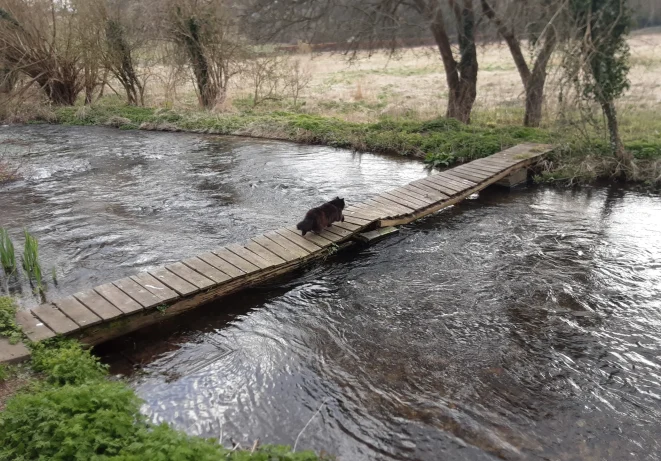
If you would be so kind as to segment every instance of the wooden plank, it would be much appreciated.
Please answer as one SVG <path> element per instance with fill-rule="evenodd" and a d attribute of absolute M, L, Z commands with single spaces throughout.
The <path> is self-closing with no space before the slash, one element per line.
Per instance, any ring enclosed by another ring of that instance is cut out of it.
<path fill-rule="evenodd" d="M 424 184 L 416 183 L 409 183 L 406 187 L 418 192 L 425 193 L 431 196 L 438 201 L 446 200 L 450 197 L 446 194 L 442 193 L 436 189 L 432 189 L 432 188 Z"/>
<path fill-rule="evenodd" d="M 444 180 L 456 185 L 465 189 L 471 188 L 477 185 L 474 181 L 470 181 L 460 177 L 452 175 L 450 169 L 449 171 L 439 172 L 431 176 L 433 177 Z"/>
<path fill-rule="evenodd" d="M 252 240 L 244 244 L 245 248 L 251 251 L 273 265 L 277 266 L 283 264 L 287 261 L 258 243 Z"/>
<path fill-rule="evenodd" d="M 470 188 L 474 187 L 478 184 L 474 181 L 467 180 L 464 178 L 459 177 L 452 174 L 452 170 L 446 170 L 448 171 L 439 172 L 435 175 L 453 182 L 460 186 L 462 186 L 465 188 Z"/>
<path fill-rule="evenodd" d="M 182 261 L 185 265 L 206 277 L 216 283 L 216 284 L 224 282 L 231 279 L 231 277 L 221 271 L 196 257 L 192 257 L 194 258 L 189 258 Z"/>
<path fill-rule="evenodd" d="M 222 249 L 214 250 L 212 253 L 228 263 L 236 267 L 242 271 L 247 274 L 261 270 L 259 267 L 247 261 L 226 249 L 227 248 L 220 248 Z"/>
<path fill-rule="evenodd" d="M 364 226 L 354 224 L 345 220 L 344 222 L 335 222 L 334 225 L 341 228 L 345 229 L 351 232 L 354 232 L 358 230 Z"/>
<path fill-rule="evenodd" d="M 272 240 L 267 238 L 263 235 L 258 235 L 257 237 L 253 237 L 253 239 L 257 244 L 262 246 L 272 253 L 274 253 L 285 261 L 293 261 L 299 258 L 296 254 L 279 245 Z"/>
<path fill-rule="evenodd" d="M 341 236 L 341 235 L 329 232 L 326 228 L 319 234 L 318 235 L 320 236 L 335 243 L 345 239 L 347 237 Z"/>
<path fill-rule="evenodd" d="M 147 289 L 143 287 L 131 278 L 124 278 L 111 283 L 114 285 L 127 295 L 137 302 L 145 308 L 150 308 L 160 304 L 161 300 Z"/>
<path fill-rule="evenodd" d="M 410 200 L 406 198 L 402 198 L 395 194 L 390 192 L 383 192 L 379 197 L 393 202 L 410 209 L 413 210 L 424 208 L 426 205 L 416 201 Z"/>
<path fill-rule="evenodd" d="M 514 165 L 518 162 L 511 160 L 499 158 L 486 157 L 477 160 L 474 162 L 478 162 L 482 164 L 496 167 L 500 167 L 502 169 L 506 169 Z"/>
<path fill-rule="evenodd" d="M 265 233 L 265 237 L 279 245 L 287 250 L 291 253 L 299 258 L 303 258 L 309 256 L 310 252 L 294 244 L 287 239 L 283 237 L 275 232 L 270 232 L 266 234 Z"/>
<path fill-rule="evenodd" d="M 392 208 L 372 200 L 368 200 L 361 206 L 367 207 L 378 212 L 383 220 L 384 217 L 396 216 L 404 213 L 399 210 L 395 210 Z"/>
<path fill-rule="evenodd" d="M 20 326 L 23 333 L 27 336 L 30 341 L 37 342 L 54 337 L 56 333 L 50 329 L 47 325 L 37 318 L 29 311 L 23 310 L 19 310 L 16 314 L 16 323 Z"/>
<path fill-rule="evenodd" d="M 423 185 L 427 187 L 438 191 L 451 197 L 461 191 L 455 189 L 455 188 L 448 185 L 442 185 L 426 179 L 422 179 L 415 182 L 415 185 L 418 186 Z"/>
<path fill-rule="evenodd" d="M 197 256 L 202 260 L 208 264 L 216 268 L 222 272 L 233 278 L 244 276 L 245 272 L 233 265 L 222 259 L 210 252 L 207 252 Z"/>
<path fill-rule="evenodd" d="M 158 302 L 153 305 L 157 305 L 171 301 L 179 298 L 179 294 L 172 290 L 157 279 L 147 272 L 142 272 L 130 278 L 141 287 L 156 297 Z"/>
<path fill-rule="evenodd" d="M 323 247 L 329 246 L 335 242 L 329 239 L 324 238 L 316 234 L 312 233 L 307 233 L 303 238 Z M 293 226 L 286 229 L 290 230 L 298 235 L 301 235 L 301 231 L 300 231 Z"/>
<path fill-rule="evenodd" d="M 439 188 L 443 192 L 449 194 L 451 190 L 452 194 L 453 195 L 462 191 L 467 188 L 462 185 L 458 185 L 445 179 L 432 176 L 429 176 L 419 181 L 431 187 L 435 188 Z"/>
<path fill-rule="evenodd" d="M 57 334 L 66 334 L 74 331 L 79 328 L 76 324 L 63 313 L 60 310 L 49 304 L 43 304 L 32 310 L 31 312 L 49 328 Z"/>
<path fill-rule="evenodd" d="M 74 293 L 74 297 L 92 311 L 104 320 L 109 320 L 123 315 L 122 311 L 110 303 L 104 298 L 94 291 L 90 289 L 82 292 Z"/>
<path fill-rule="evenodd" d="M 474 167 L 470 164 L 465 164 L 450 170 L 454 173 L 460 172 L 466 174 L 474 176 L 476 178 L 480 178 L 481 182 L 495 175 L 495 173 L 482 171 Z"/>
<path fill-rule="evenodd" d="M 429 177 L 419 181 L 428 186 L 436 189 L 445 194 L 451 196 L 459 193 L 466 189 L 464 186 L 457 185 L 448 181 L 443 178 L 433 178 Z"/>
<path fill-rule="evenodd" d="M 364 219 L 373 222 L 380 219 L 380 214 L 376 210 L 360 208 L 354 205 L 351 209 L 347 209 L 344 213 L 345 219 L 348 217 L 356 217 L 360 219 Z"/>
<path fill-rule="evenodd" d="M 453 175 L 461 177 L 476 182 L 480 184 L 489 178 L 475 176 L 474 174 L 470 173 L 466 173 L 466 172 L 455 169 L 452 170 Z"/>
<path fill-rule="evenodd" d="M 129 314 L 144 309 L 141 305 L 114 285 L 109 283 L 95 287 L 94 290 L 104 298 L 120 310 L 125 314 Z"/>
<path fill-rule="evenodd" d="M 442 184 L 447 184 L 452 186 L 461 191 L 475 186 L 476 183 L 470 182 L 458 177 L 439 173 L 439 174 L 430 175 L 426 179 Z"/>
<path fill-rule="evenodd" d="M 409 206 L 414 206 L 417 208 L 423 208 L 429 205 L 433 201 L 427 200 L 423 201 L 416 198 L 411 197 L 410 195 L 404 194 L 396 190 L 391 190 L 382 194 L 384 197 L 389 198 L 395 202 L 395 199 L 404 201 L 403 203 Z"/>
<path fill-rule="evenodd" d="M 200 289 L 196 286 L 192 284 L 171 272 L 164 267 L 159 268 L 148 271 L 151 275 L 162 283 L 182 296 L 186 296 L 198 292 Z"/>
<path fill-rule="evenodd" d="M 371 219 L 363 219 L 358 217 L 354 215 L 348 215 L 344 214 L 345 222 L 347 222 L 358 225 L 362 227 L 366 227 L 375 221 Z"/>
<path fill-rule="evenodd" d="M 30 352 L 22 342 L 18 342 L 13 345 L 6 337 L 0 337 L 0 364 L 8 364 L 17 363 L 28 360 L 30 357 Z"/>
<path fill-rule="evenodd" d="M 54 303 L 64 314 L 75 322 L 78 326 L 83 327 L 99 323 L 103 320 L 72 296 L 67 296 L 67 297 L 57 300 Z"/>
<path fill-rule="evenodd" d="M 237 244 L 226 245 L 227 249 L 236 255 L 245 260 L 253 264 L 261 269 L 265 269 L 274 265 L 248 250 Z"/>
<path fill-rule="evenodd" d="M 283 228 L 275 231 L 280 235 L 297 245 L 312 253 L 322 250 L 323 246 L 318 245 L 310 240 L 303 237 L 299 234 L 294 232 L 287 228 Z"/>
<path fill-rule="evenodd" d="M 495 175 L 501 172 L 507 168 L 496 167 L 475 162 L 471 162 L 468 166 L 470 166 L 472 170 L 480 171 L 490 175 Z"/>
<path fill-rule="evenodd" d="M 403 186 L 394 190 L 398 193 L 405 196 L 413 198 L 422 202 L 424 202 L 428 205 L 436 202 L 437 200 L 431 197 L 423 195 L 422 192 L 419 193 Z"/>
<path fill-rule="evenodd" d="M 371 200 L 386 206 L 389 208 L 397 211 L 404 214 L 409 213 L 415 210 L 417 208 L 411 208 L 400 204 L 390 200 L 381 196 L 374 196 Z"/>
<path fill-rule="evenodd" d="M 182 262 L 176 262 L 165 266 L 166 269 L 200 289 L 208 288 L 215 285 L 215 282 L 189 267 Z"/>
<path fill-rule="evenodd" d="M 394 227 L 388 226 L 364 233 L 360 233 L 356 235 L 357 239 L 366 243 L 375 243 L 380 240 L 399 231 L 400 230 Z"/>

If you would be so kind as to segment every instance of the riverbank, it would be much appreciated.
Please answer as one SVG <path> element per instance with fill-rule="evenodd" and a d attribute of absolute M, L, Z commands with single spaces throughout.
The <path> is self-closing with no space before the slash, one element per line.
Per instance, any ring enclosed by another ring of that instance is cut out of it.
<path fill-rule="evenodd" d="M 477 113 L 473 125 L 464 125 L 454 120 L 442 118 L 419 120 L 411 118 L 384 119 L 370 123 L 353 122 L 331 117 L 287 111 L 252 111 L 229 113 L 158 109 L 106 103 L 90 106 L 43 108 L 20 120 L 29 123 L 52 123 L 68 125 L 89 125 L 110 126 L 127 130 L 133 129 L 200 133 L 257 137 L 331 146 L 356 150 L 423 158 L 431 167 L 442 168 L 484 157 L 522 142 L 552 143 L 558 148 L 543 164 L 543 169 L 536 179 L 541 182 L 588 183 L 605 179 L 615 179 L 643 183 L 648 186 L 658 186 L 661 182 L 661 122 L 644 114 L 628 114 L 621 120 L 625 146 L 634 156 L 634 168 L 624 169 L 609 152 L 606 138 L 559 122 L 543 128 L 527 128 L 484 114 Z"/>
<path fill-rule="evenodd" d="M 107 367 L 73 340 L 53 339 L 36 344 L 27 342 L 14 322 L 9 320 L 13 314 L 10 298 L 0 298 L 0 333 L 13 339 L 25 341 L 33 354 L 29 363 L 14 366 L 0 365 L 0 459 L 46 459 L 135 461 L 150 459 L 164 459 L 180 461 L 200 461 L 224 459 L 247 461 L 315 461 L 325 459 L 309 451 L 295 452 L 284 446 L 259 446 L 258 441 L 244 445 L 232 443 L 233 448 L 225 448 L 226 440 L 206 439 L 189 436 L 172 428 L 168 424 L 152 425 L 140 411 L 141 401 L 130 387 L 120 379 L 109 377 Z"/>

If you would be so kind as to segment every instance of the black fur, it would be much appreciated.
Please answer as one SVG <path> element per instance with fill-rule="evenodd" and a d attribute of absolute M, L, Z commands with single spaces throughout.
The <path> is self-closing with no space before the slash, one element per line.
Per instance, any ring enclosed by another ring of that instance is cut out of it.
<path fill-rule="evenodd" d="M 340 221 L 344 221 L 344 217 L 341 213 L 345 206 L 345 202 L 343 198 L 336 197 L 336 198 L 318 207 L 313 208 L 307 212 L 304 219 L 297 224 L 297 229 L 302 231 L 303 236 L 308 232 L 320 233 L 325 227 L 329 227 L 333 222 Z"/>

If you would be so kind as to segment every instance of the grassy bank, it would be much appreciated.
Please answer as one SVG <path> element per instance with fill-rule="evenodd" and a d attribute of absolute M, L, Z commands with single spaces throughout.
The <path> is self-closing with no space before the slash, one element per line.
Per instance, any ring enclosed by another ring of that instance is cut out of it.
<path fill-rule="evenodd" d="M 107 102 L 89 107 L 61 107 L 41 114 L 31 120 L 70 125 L 101 125 L 127 129 L 177 131 L 270 138 L 374 152 L 423 158 L 431 167 L 442 168 L 489 155 L 522 142 L 551 143 L 557 147 L 556 152 L 546 160 L 538 177 L 540 181 L 585 182 L 616 177 L 658 186 L 661 181 L 661 120 L 641 113 L 625 115 L 622 119 L 622 129 L 626 148 L 634 154 L 635 168 L 624 171 L 610 154 L 606 138 L 595 133 L 587 133 L 567 124 L 535 129 L 516 125 L 510 113 L 506 120 L 493 113 L 476 113 L 474 124 L 466 125 L 443 118 L 420 120 L 407 118 L 387 119 L 364 123 L 347 121 L 342 119 L 288 111 L 252 111 L 224 114 L 197 111 L 171 110 L 132 107 Z"/>
<path fill-rule="evenodd" d="M 314 461 L 326 459 L 311 452 L 294 452 L 286 446 L 250 446 L 227 449 L 216 440 L 189 436 L 164 424 L 151 425 L 139 411 L 142 402 L 124 382 L 110 379 L 105 365 L 74 341 L 57 339 L 30 345 L 32 357 L 30 364 L 11 366 L 0 365 L 0 460 L 47 460 L 170 461 L 217 461 L 222 459 L 237 461 Z M 4 320 L 0 325 L 3 335 L 11 334 L 15 339 L 20 333 L 15 324 Z M 0 298 L 4 311 L 11 311 L 9 298 Z"/>

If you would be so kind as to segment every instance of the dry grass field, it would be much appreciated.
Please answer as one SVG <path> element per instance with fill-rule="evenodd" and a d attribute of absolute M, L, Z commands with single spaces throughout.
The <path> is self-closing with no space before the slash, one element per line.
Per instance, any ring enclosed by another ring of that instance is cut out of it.
<path fill-rule="evenodd" d="M 434 48 L 419 48 L 403 50 L 393 57 L 386 52 L 362 53 L 351 61 L 341 54 L 324 53 L 294 55 L 311 77 L 310 84 L 302 92 L 303 111 L 311 114 L 337 117 L 348 121 L 365 122 L 374 121 L 384 116 L 429 119 L 444 113 L 447 102 L 447 87 L 440 57 Z M 520 121 L 524 102 L 522 84 L 507 47 L 503 43 L 480 46 L 478 86 L 475 114 L 478 119 L 485 114 L 499 122 Z M 655 111 L 661 108 L 661 29 L 648 29 L 634 34 L 630 40 L 632 65 L 630 74 L 631 88 L 619 103 L 622 114 L 633 111 Z M 146 104 L 157 107 L 170 106 L 191 109 L 196 107 L 196 98 L 192 84 L 181 75 L 174 92 L 167 92 L 162 82 L 166 81 L 165 72 L 161 68 L 159 77 L 150 81 Z M 232 112 L 245 107 L 252 90 L 245 83 L 245 79 L 237 78 L 232 83 L 227 101 L 222 110 Z M 557 58 L 550 72 L 547 88 L 546 114 L 549 122 L 557 112 L 560 77 Z M 272 103 L 264 109 L 287 108 Z"/>

